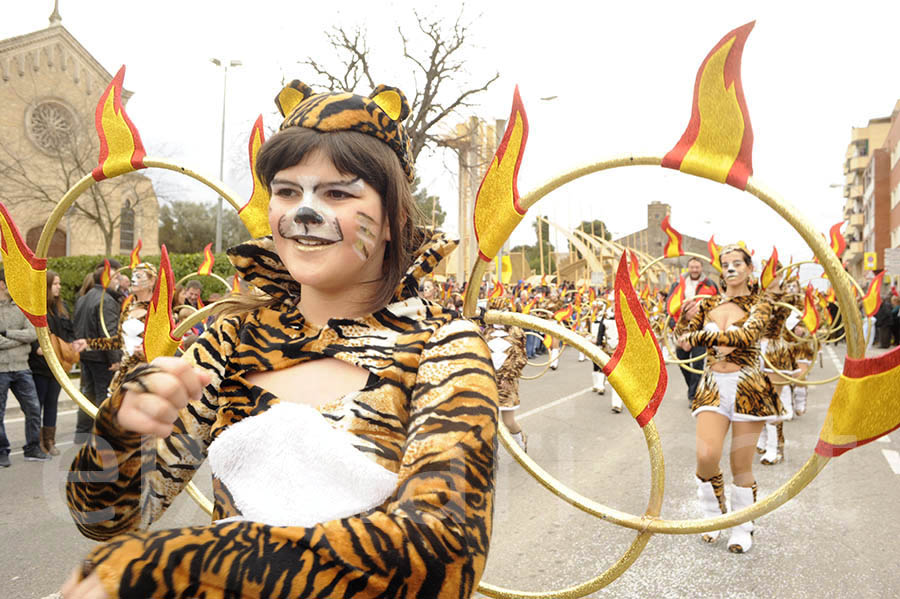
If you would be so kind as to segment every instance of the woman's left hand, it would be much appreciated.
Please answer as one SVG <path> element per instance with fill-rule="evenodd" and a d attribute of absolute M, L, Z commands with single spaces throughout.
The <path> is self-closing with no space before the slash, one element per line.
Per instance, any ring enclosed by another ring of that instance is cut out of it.
<path fill-rule="evenodd" d="M 83 579 L 81 577 L 81 567 L 74 569 L 71 575 L 61 588 L 60 593 L 64 599 L 110 599 L 110 596 L 106 593 L 96 572 Z"/>

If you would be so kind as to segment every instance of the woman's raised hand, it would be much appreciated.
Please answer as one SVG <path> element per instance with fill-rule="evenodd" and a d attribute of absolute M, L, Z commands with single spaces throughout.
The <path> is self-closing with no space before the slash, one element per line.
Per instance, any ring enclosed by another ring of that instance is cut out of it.
<path fill-rule="evenodd" d="M 139 385 L 143 391 L 130 390 L 126 392 L 116 417 L 119 426 L 123 429 L 141 434 L 152 434 L 163 438 L 171 434 L 178 412 L 191 401 L 198 400 L 201 396 L 203 387 L 210 382 L 210 375 L 180 358 L 170 357 L 158 357 L 151 363 L 157 370 L 140 378 Z"/>

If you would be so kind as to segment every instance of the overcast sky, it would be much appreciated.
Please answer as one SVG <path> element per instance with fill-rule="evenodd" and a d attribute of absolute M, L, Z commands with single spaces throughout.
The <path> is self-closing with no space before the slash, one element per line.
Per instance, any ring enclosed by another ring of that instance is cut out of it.
<path fill-rule="evenodd" d="M 743 54 L 743 84 L 754 134 L 753 175 L 798 206 L 823 233 L 842 217 L 842 190 L 828 185 L 843 183 L 842 164 L 852 126 L 864 126 L 871 117 L 889 116 L 900 94 L 898 78 L 900 3 L 858 1 L 833 10 L 825 4 L 777 2 L 577 2 L 527 3 L 496 1 L 467 5 L 463 18 L 472 22 L 467 70 L 475 83 L 499 71 L 500 77 L 474 110 L 462 113 L 454 123 L 474 114 L 488 120 L 508 117 L 513 88 L 519 84 L 531 127 L 518 182 L 522 194 L 574 166 L 625 153 L 665 154 L 677 142 L 689 119 L 695 74 L 707 52 L 729 30 L 756 19 Z M 223 2 L 201 1 L 60 0 L 62 23 L 112 73 L 126 63 L 126 87 L 135 93 L 127 108 L 152 156 L 171 157 L 196 170 L 218 175 L 223 73 L 209 58 L 240 59 L 244 65 L 229 72 L 224 180 L 243 195 L 250 191 L 241 174 L 250 126 L 260 112 L 269 127 L 277 126 L 272 100 L 283 78 L 314 79 L 298 62 L 309 55 L 326 64 L 331 60 L 323 34 L 334 24 L 367 26 L 377 80 L 412 91 L 409 67 L 401 61 L 397 26 L 411 32 L 413 9 L 454 19 L 460 10 L 454 3 L 345 1 L 317 3 L 290 1 Z M 810 256 L 800 237 L 760 201 L 733 188 L 656 167 L 636 167 L 592 175 L 551 194 L 532 209 L 571 227 L 588 218 L 602 218 L 617 236 L 645 227 L 647 202 L 657 199 L 672 204 L 672 224 L 683 233 L 724 243 L 743 239 L 765 258 L 776 243 L 781 256 Z M 424 184 L 439 195 L 448 216 L 446 229 L 456 231 L 456 169 L 450 157 L 423 152 L 417 165 Z M 0 24 L 2 38 L 46 27 L 53 1 L 2 0 L 9 5 Z M 512 243 L 534 243 L 529 216 L 513 235 Z M 216 196 L 203 187 L 185 186 L 186 197 L 209 200 Z"/>

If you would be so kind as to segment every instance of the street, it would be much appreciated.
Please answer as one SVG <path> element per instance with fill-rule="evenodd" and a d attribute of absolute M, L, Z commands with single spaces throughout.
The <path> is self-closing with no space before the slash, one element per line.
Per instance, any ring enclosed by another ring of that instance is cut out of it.
<path fill-rule="evenodd" d="M 593 597 L 896 597 L 900 592 L 898 502 L 900 495 L 900 431 L 832 460 L 817 478 L 791 502 L 758 520 L 751 552 L 738 556 L 727 552 L 727 532 L 713 545 L 704 544 L 697 536 L 655 535 L 630 570 Z M 565 350 L 558 370 L 520 385 L 522 404 L 517 416 L 528 436 L 528 454 L 552 474 L 582 494 L 611 507 L 640 515 L 646 507 L 650 481 L 646 445 L 640 429 L 628 413 L 612 414 L 608 396 L 590 392 L 590 362 L 578 363 L 575 349 Z M 501 449 L 491 550 L 483 581 L 521 591 L 551 591 L 579 584 L 603 572 L 618 559 L 634 538 L 635 532 L 600 521 L 569 506 L 541 487 Z M 23 462 L 23 421 L 11 396 L 5 423 L 13 450 L 11 467 L 0 472 L 0 598 L 41 598 L 55 590 L 94 543 L 78 534 L 64 506 L 63 481 L 75 450 L 71 442 L 76 417 L 68 401 L 61 406 L 58 440 L 63 455 L 47 463 Z M 666 481 L 662 518 L 673 519 L 699 518 L 694 479 L 694 422 L 688 409 L 684 382 L 676 367 L 669 367 L 669 390 L 655 418 L 665 453 Z M 808 413 L 786 424 L 786 461 L 774 466 L 754 465 L 761 498 L 793 475 L 812 454 L 835 383 L 810 388 Z M 182 494 L 156 527 L 202 524 L 209 521 L 191 499 Z M 846 349 L 841 344 L 824 352 L 823 368 L 815 368 L 810 378 L 821 379 L 834 375 Z M 193 480 L 210 495 L 209 472 L 205 467 Z M 731 483 L 726 457 L 722 460 L 726 483 Z"/>

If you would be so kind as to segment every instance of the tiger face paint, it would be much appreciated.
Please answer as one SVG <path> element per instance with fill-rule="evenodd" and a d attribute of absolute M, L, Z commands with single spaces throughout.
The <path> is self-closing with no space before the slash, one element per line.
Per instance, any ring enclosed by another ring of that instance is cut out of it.
<path fill-rule="evenodd" d="M 376 240 L 377 223 L 372 217 L 362 212 L 357 212 L 356 217 L 357 228 L 356 230 L 357 238 L 353 243 L 353 249 L 361 260 L 367 261 L 372 254 Z"/>
<path fill-rule="evenodd" d="M 331 161 L 321 153 L 312 152 L 300 163 L 276 172 L 270 184 L 269 222 L 276 252 L 293 278 L 302 285 L 318 288 L 331 294 L 382 278 L 385 246 L 390 237 L 389 226 L 380 195 L 366 181 L 355 175 L 338 171 Z"/>

